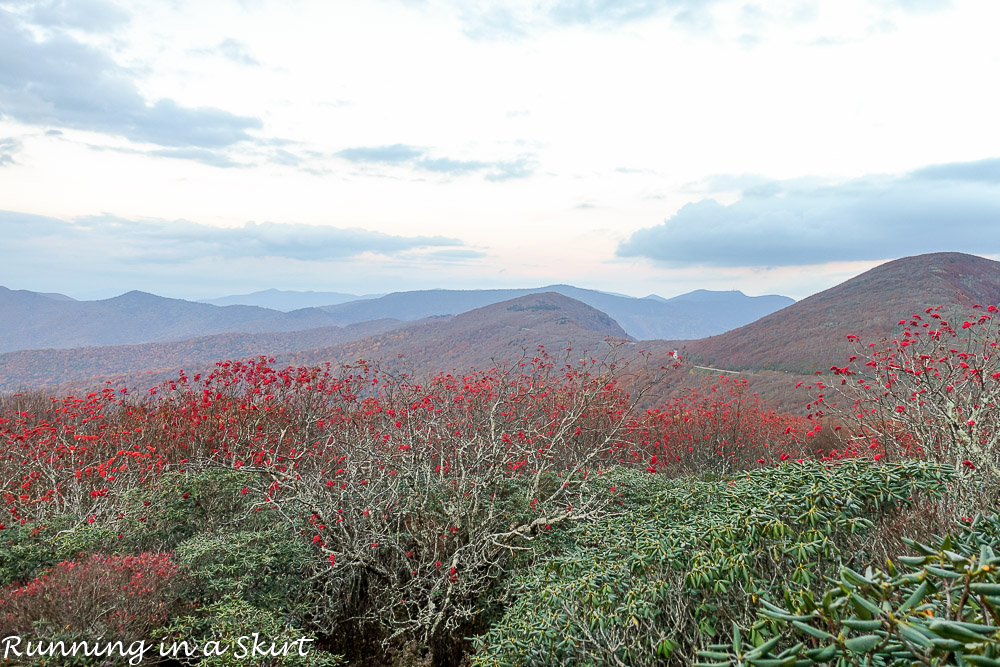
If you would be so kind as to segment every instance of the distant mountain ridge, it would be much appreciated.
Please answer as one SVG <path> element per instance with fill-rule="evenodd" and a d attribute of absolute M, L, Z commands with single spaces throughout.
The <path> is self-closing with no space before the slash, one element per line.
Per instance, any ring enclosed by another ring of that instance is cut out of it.
<path fill-rule="evenodd" d="M 480 290 L 427 290 L 392 293 L 380 298 L 349 302 L 321 308 L 346 324 L 385 317 L 407 321 L 437 315 L 458 314 L 499 302 L 532 294 L 555 292 L 579 301 L 608 314 L 620 324 L 627 334 L 638 339 L 695 339 L 719 333 L 755 320 L 795 302 L 787 297 L 773 295 L 756 297 L 749 297 L 738 291 L 717 292 L 700 290 L 668 299 L 653 296 L 640 299 L 564 285 L 553 285 L 541 288 Z"/>
<path fill-rule="evenodd" d="M 199 299 L 198 303 L 206 303 L 217 306 L 244 305 L 257 306 L 285 312 L 303 308 L 333 305 L 363 299 L 379 298 L 385 294 L 378 294 L 358 295 L 336 292 L 296 291 L 288 290 L 269 289 L 246 294 L 232 295 L 209 299 Z"/>
<path fill-rule="evenodd" d="M 59 349 L 174 341 L 223 333 L 260 333 L 293 331 L 387 319 L 410 321 L 461 313 L 514 298 L 552 291 L 580 301 L 611 316 L 632 337 L 640 339 L 693 339 L 725 331 L 756 319 L 794 301 L 782 296 L 748 297 L 737 291 L 717 292 L 701 290 L 669 299 L 649 298 L 641 299 L 565 285 L 539 288 L 486 290 L 431 290 L 399 292 L 371 299 L 333 292 L 285 292 L 270 289 L 256 294 L 259 300 L 281 302 L 287 307 L 290 299 L 324 300 L 330 297 L 355 299 L 339 304 L 285 310 L 245 305 L 218 305 L 162 297 L 136 290 L 109 299 L 78 301 L 59 294 L 46 294 L 0 287 L 0 310 L 5 316 L 0 322 L 0 353 L 19 350 L 52 348 Z"/>
<path fill-rule="evenodd" d="M 80 381 L 117 377 L 127 378 L 133 387 L 139 378 L 170 377 L 179 369 L 208 367 L 220 360 L 261 356 L 290 355 L 303 350 L 311 350 L 372 336 L 403 326 L 399 320 L 379 320 L 340 327 L 324 327 L 291 332 L 263 333 L 222 333 L 177 341 L 63 349 L 42 349 L 22 350 L 0 354 L 0 392 L 42 387 L 69 386 Z"/>
<path fill-rule="evenodd" d="M 72 348 L 90 346 L 119 345 L 178 340 L 211 334 L 232 332 L 255 333 L 302 330 L 317 327 L 342 325 L 333 315 L 315 308 L 298 310 L 287 313 L 251 306 L 217 306 L 161 297 L 144 292 L 132 291 L 113 298 L 93 301 L 64 300 L 38 293 L 0 287 L 0 353 L 17 350 L 47 348 Z"/>

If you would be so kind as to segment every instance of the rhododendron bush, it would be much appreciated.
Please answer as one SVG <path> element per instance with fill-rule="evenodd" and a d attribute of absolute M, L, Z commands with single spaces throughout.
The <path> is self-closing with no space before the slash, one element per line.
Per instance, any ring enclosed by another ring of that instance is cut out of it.
<path fill-rule="evenodd" d="M 932 463 L 910 461 L 889 466 L 859 459 L 848 459 L 836 464 L 817 461 L 789 462 L 740 474 L 729 480 L 661 479 L 630 492 L 643 499 L 633 512 L 586 527 L 586 533 L 547 560 L 514 576 L 506 590 L 509 605 L 505 613 L 478 642 L 480 646 L 473 663 L 485 667 L 519 664 L 665 664 L 691 664 L 697 649 L 704 648 L 713 637 L 752 615 L 760 597 L 824 587 L 833 565 L 851 556 L 856 537 L 873 528 L 872 518 L 904 508 L 924 494 L 940 495 L 950 474 Z"/>
<path fill-rule="evenodd" d="M 816 596 L 809 592 L 786 594 L 780 602 L 762 601 L 758 619 L 745 634 L 736 626 L 731 641 L 714 645 L 700 652 L 704 664 L 793 664 L 802 666 L 837 664 L 880 665 L 995 665 L 1000 659 L 1000 626 L 996 625 L 1000 609 L 1000 559 L 994 550 L 1000 546 L 1000 523 L 996 514 L 965 520 L 945 537 L 931 536 L 927 544 L 914 540 L 905 540 L 913 553 L 887 562 L 884 569 L 867 568 L 863 574 L 845 566 L 841 568 L 833 587 Z"/>

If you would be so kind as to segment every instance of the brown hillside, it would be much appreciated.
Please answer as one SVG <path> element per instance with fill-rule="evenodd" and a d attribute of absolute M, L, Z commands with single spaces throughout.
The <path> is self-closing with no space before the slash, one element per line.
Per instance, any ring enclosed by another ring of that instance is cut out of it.
<path fill-rule="evenodd" d="M 541 344 L 556 358 L 570 354 L 565 348 L 572 346 L 575 360 L 586 351 L 596 355 L 607 349 L 606 338 L 629 340 L 624 330 L 609 316 L 576 300 L 554 293 L 530 295 L 481 308 L 453 317 L 444 317 L 410 324 L 390 327 L 375 329 L 376 323 L 364 323 L 344 328 L 355 332 L 369 326 L 363 337 L 340 338 L 336 344 L 290 347 L 304 332 L 293 334 L 270 334 L 265 337 L 238 337 L 242 345 L 214 349 L 236 354 L 215 354 L 208 359 L 204 354 L 180 356 L 181 350 L 198 348 L 196 341 L 182 341 L 166 355 L 148 357 L 148 363 L 143 363 L 140 351 L 152 349 L 145 346 L 88 349 L 87 353 L 100 357 L 106 354 L 110 362 L 126 351 L 137 362 L 119 373 L 111 371 L 49 386 L 59 393 L 72 393 L 97 386 L 106 380 L 143 390 L 177 374 L 182 367 L 189 373 L 207 370 L 213 362 L 229 357 L 246 357 L 264 354 L 275 357 L 278 365 L 350 364 L 362 359 L 377 362 L 394 370 L 423 376 L 452 369 L 487 368 L 499 363 L 515 361 L 525 353 L 534 355 Z M 61 351 L 45 350 L 55 364 L 66 358 Z M 333 337 L 326 330 L 318 330 L 329 340 Z"/>
<path fill-rule="evenodd" d="M 843 363 L 850 354 L 845 335 L 856 334 L 868 337 L 890 335 L 899 319 L 933 306 L 943 306 L 943 313 L 953 306 L 1000 302 L 1000 262 L 966 254 L 949 252 L 914 256 L 888 262 L 834 287 L 809 297 L 747 325 L 720 335 L 678 344 L 685 354 L 697 363 L 732 370 L 762 369 L 809 373 Z"/>
<path fill-rule="evenodd" d="M 24 389 L 75 388 L 83 381 L 93 385 L 93 378 L 124 380 L 130 386 L 153 384 L 164 377 L 175 376 L 179 369 L 202 368 L 224 359 L 252 357 L 262 354 L 280 355 L 354 340 L 391 330 L 404 324 L 398 320 L 384 319 L 341 327 L 323 327 L 294 332 L 252 334 L 240 333 L 225 333 L 173 342 L 60 349 L 24 350 L 0 354 L 0 392 Z"/>
<path fill-rule="evenodd" d="M 486 368 L 505 362 L 513 362 L 526 352 L 531 356 L 541 344 L 554 356 L 565 353 L 571 342 L 574 356 L 586 351 L 596 355 L 606 348 L 605 338 L 628 340 L 628 336 L 617 322 L 604 313 L 581 302 L 554 292 L 529 295 L 470 311 L 454 317 L 403 328 L 361 340 L 294 355 L 289 361 L 306 365 L 324 362 L 351 363 L 359 359 L 376 360 L 393 365 L 401 371 L 422 375 L 455 369 Z"/>

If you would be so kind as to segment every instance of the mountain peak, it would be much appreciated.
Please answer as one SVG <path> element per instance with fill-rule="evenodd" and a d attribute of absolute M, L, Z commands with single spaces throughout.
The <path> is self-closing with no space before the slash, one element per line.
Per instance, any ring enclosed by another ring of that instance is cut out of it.
<path fill-rule="evenodd" d="M 145 301 L 149 302 L 166 299 L 166 297 L 162 297 L 154 294 L 138 290 L 131 290 L 115 297 L 109 299 L 105 299 L 105 301 L 122 301 L 126 302 Z"/>
<path fill-rule="evenodd" d="M 875 341 L 889 334 L 900 318 L 924 311 L 928 307 L 1000 303 L 1000 262 L 958 252 L 942 252 L 906 257 L 884 263 L 829 289 L 813 295 L 752 323 L 717 336 L 688 343 L 689 350 L 710 365 L 733 370 L 754 369 L 790 370 L 800 372 L 825 371 L 832 364 L 843 363 L 849 354 L 845 335 L 854 333 Z"/>
<path fill-rule="evenodd" d="M 493 304 L 464 313 L 455 317 L 453 322 L 459 324 L 468 319 L 485 317 L 507 319 L 513 314 L 522 316 L 526 325 L 555 320 L 559 324 L 571 322 L 589 331 L 619 338 L 630 338 L 625 330 L 612 318 L 603 312 L 578 300 L 556 292 L 541 292 L 523 296 Z"/>

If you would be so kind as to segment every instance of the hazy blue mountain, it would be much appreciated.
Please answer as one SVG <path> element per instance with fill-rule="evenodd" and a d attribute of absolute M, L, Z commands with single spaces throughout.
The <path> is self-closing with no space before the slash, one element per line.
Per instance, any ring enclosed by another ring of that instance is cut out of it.
<path fill-rule="evenodd" d="M 77 301 L 61 295 L 0 288 L 0 352 L 30 349 L 121 345 L 173 341 L 221 333 L 255 333 L 296 331 L 319 327 L 340 326 L 381 319 L 409 321 L 444 315 L 456 315 L 503 301 L 546 292 L 554 292 L 575 299 L 612 317 L 629 335 L 637 339 L 692 339 L 718 334 L 749 323 L 792 303 L 791 299 L 776 296 L 748 297 L 737 291 L 719 292 L 700 290 L 666 300 L 649 297 L 641 299 L 565 285 L 557 285 L 537 288 L 482 290 L 430 290 L 392 293 L 378 298 L 360 298 L 339 304 L 294 309 L 287 312 L 253 305 L 218 305 L 161 297 L 136 290 L 108 299 Z M 311 293 L 287 293 L 276 290 L 260 293 L 278 299 L 287 294 L 307 295 Z M 286 300 L 284 307 L 295 305 Z"/>
<path fill-rule="evenodd" d="M 268 289 L 247 294 L 225 296 L 216 298 L 199 300 L 200 303 L 206 303 L 218 306 L 241 305 L 257 306 L 285 312 L 303 308 L 335 305 L 360 299 L 378 298 L 384 294 L 357 295 L 335 292 L 299 291 Z"/>
<path fill-rule="evenodd" d="M 59 293 L 37 293 L 40 295 L 54 300 L 61 301 L 76 301 L 76 299 L 66 295 Z M 23 291 L 22 289 L 17 291 Z"/>
<path fill-rule="evenodd" d="M 287 313 L 253 306 L 219 306 L 161 297 L 135 290 L 109 299 L 89 301 L 63 300 L 39 293 L 0 288 L 0 352 L 27 349 L 119 345 L 176 340 L 226 332 L 256 333 L 300 330 L 309 328 L 341 325 L 334 315 L 315 308 L 301 309 Z"/>
<path fill-rule="evenodd" d="M 392 318 L 408 321 L 438 315 L 458 314 L 502 301 L 545 292 L 555 292 L 580 301 L 607 314 L 620 324 L 629 335 L 638 339 L 692 339 L 718 334 L 746 324 L 794 303 L 791 298 L 780 296 L 749 297 L 738 291 L 715 292 L 702 289 L 667 300 L 653 295 L 641 299 L 563 285 L 555 285 L 538 288 L 479 290 L 427 290 L 393 293 L 382 297 L 322 307 L 345 324 L 383 318 Z"/>

